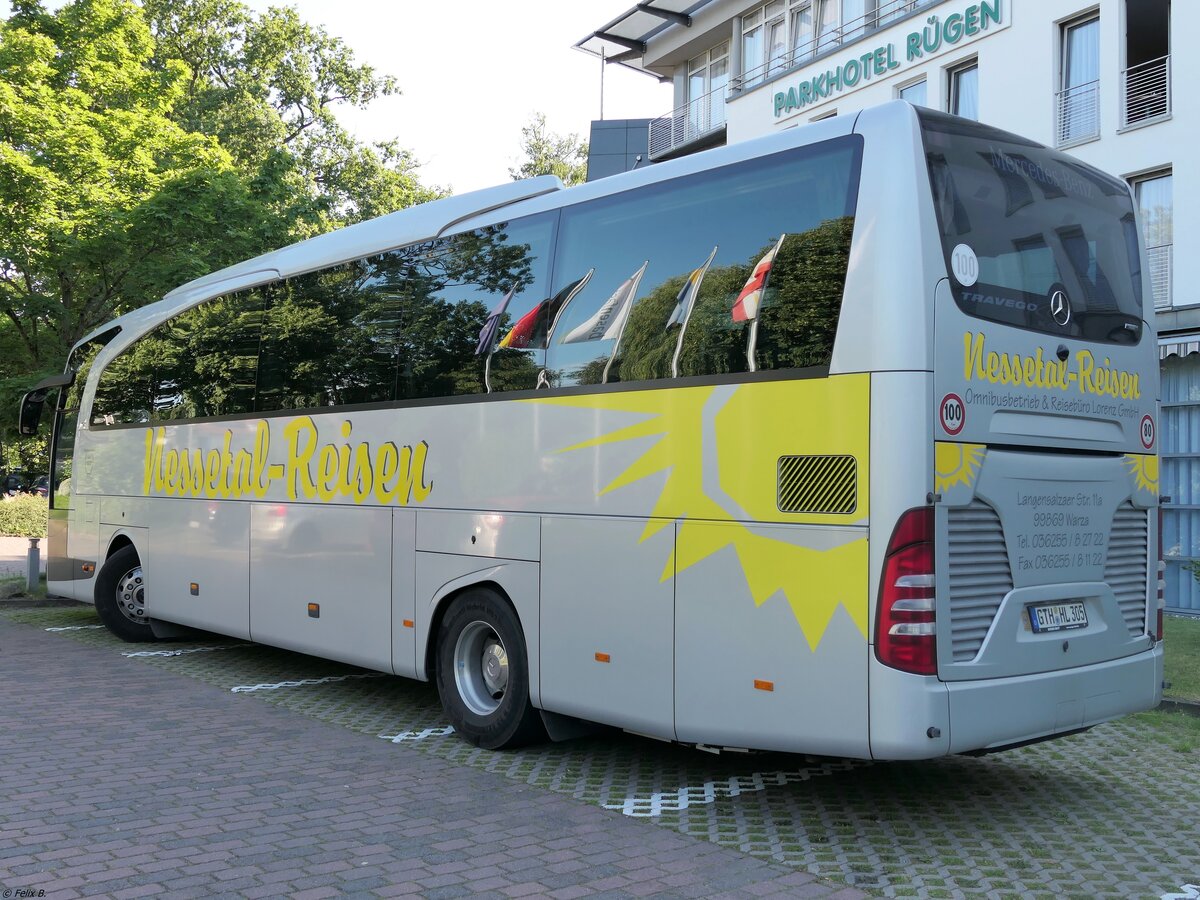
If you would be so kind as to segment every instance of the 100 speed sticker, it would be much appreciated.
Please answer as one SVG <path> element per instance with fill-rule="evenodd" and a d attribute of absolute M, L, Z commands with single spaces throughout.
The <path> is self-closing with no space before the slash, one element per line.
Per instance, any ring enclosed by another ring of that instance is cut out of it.
<path fill-rule="evenodd" d="M 961 397 L 953 393 L 948 393 L 943 398 L 940 405 L 939 416 L 942 429 L 949 435 L 954 436 L 961 432 L 965 423 L 965 406 Z"/>

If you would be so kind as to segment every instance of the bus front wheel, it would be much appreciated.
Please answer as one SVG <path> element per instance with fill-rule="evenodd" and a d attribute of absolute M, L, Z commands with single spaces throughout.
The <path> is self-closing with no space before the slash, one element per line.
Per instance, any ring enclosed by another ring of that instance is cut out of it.
<path fill-rule="evenodd" d="M 130 544 L 113 553 L 103 565 L 97 578 L 95 590 L 95 605 L 101 621 L 113 633 L 126 642 L 143 642 L 155 640 L 146 607 L 145 585 L 142 567 L 135 548 Z"/>
<path fill-rule="evenodd" d="M 438 632 L 436 679 L 441 701 L 455 731 L 471 744 L 486 749 L 507 749 L 546 738 L 540 717 L 530 703 L 528 662 L 522 628 L 514 610 L 498 593 L 486 588 L 476 588 L 467 591 L 454 600 L 443 618 Z"/>

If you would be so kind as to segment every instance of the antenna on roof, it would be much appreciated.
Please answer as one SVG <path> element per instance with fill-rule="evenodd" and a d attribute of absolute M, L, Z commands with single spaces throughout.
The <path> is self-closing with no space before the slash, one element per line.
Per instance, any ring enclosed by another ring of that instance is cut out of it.
<path fill-rule="evenodd" d="M 604 88 L 606 61 L 605 56 L 605 49 L 602 45 L 600 56 L 601 63 L 600 70 L 600 110 L 599 119 L 604 120 Z"/>

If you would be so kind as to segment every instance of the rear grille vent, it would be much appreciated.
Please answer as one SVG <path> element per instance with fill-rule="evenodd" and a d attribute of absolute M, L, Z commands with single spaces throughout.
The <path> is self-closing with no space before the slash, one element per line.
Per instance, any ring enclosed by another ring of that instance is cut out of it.
<path fill-rule="evenodd" d="M 857 469 L 855 457 L 847 455 L 804 455 L 780 457 L 778 461 L 778 493 L 777 504 L 780 511 L 790 513 L 822 513 L 845 514 L 853 513 L 857 505 Z"/>
<path fill-rule="evenodd" d="M 1127 502 L 1118 507 L 1114 515 L 1105 571 L 1105 579 L 1115 594 L 1126 626 L 1132 636 L 1146 632 L 1146 615 L 1148 563 L 1148 510 L 1135 508 Z"/>
<path fill-rule="evenodd" d="M 977 656 L 1005 595 L 1013 589 L 1012 575 L 1001 522 L 994 508 L 976 499 L 968 507 L 949 508 L 949 589 L 953 662 L 968 662 Z"/>

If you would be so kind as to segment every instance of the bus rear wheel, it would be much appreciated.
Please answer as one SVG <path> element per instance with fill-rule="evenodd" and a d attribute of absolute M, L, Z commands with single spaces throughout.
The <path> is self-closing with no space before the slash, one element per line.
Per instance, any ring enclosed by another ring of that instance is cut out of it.
<path fill-rule="evenodd" d="M 454 600 L 442 620 L 438 633 L 436 653 L 436 681 L 443 706 L 456 732 L 471 744 L 486 749 L 510 749 L 546 738 L 539 714 L 530 701 L 527 652 L 520 622 L 510 604 L 495 591 L 485 588 L 476 588 L 467 591 Z"/>
<path fill-rule="evenodd" d="M 136 549 L 130 544 L 113 553 L 103 565 L 97 578 L 94 598 L 98 615 L 105 626 L 114 634 L 126 642 L 145 642 L 155 640 L 146 607 L 145 579 Z"/>

